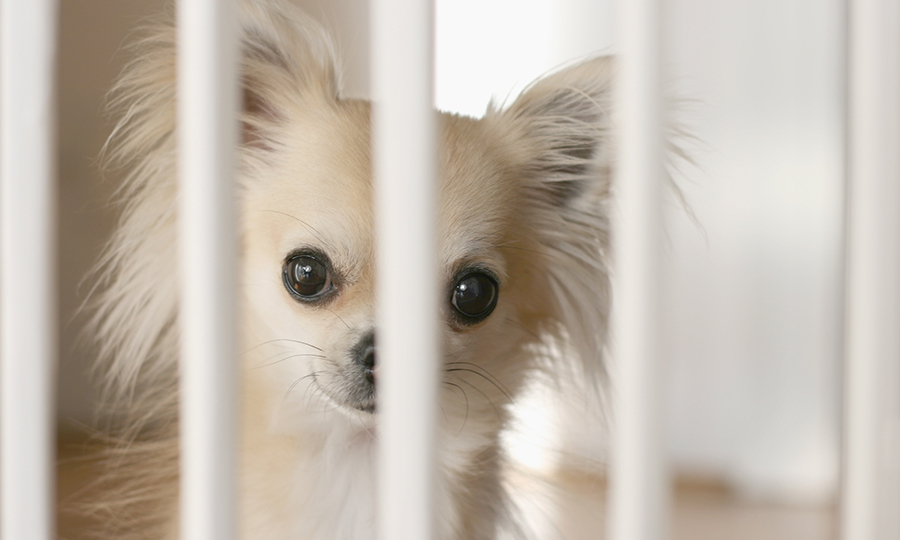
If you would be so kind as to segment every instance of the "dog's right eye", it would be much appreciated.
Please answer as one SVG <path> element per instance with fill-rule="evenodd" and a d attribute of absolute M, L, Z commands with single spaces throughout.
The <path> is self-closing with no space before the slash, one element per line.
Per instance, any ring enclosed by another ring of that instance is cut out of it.
<path fill-rule="evenodd" d="M 304 301 L 315 301 L 322 298 L 334 288 L 326 259 L 309 253 L 300 253 L 289 257 L 285 262 L 283 268 L 283 279 L 285 287 L 295 297 Z"/>

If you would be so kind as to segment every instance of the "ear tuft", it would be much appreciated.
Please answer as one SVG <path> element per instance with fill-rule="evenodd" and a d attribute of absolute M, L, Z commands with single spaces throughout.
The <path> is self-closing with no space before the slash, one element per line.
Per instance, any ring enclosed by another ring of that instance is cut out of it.
<path fill-rule="evenodd" d="M 240 3 L 242 75 L 243 105 L 242 126 L 243 142 L 248 145 L 265 149 L 272 147 L 267 135 L 267 127 L 287 121 L 295 110 L 309 100 L 337 100 L 339 96 L 338 71 L 333 45 L 326 31 L 316 22 L 289 3 L 276 0 L 263 3 L 251 0 Z"/>
<path fill-rule="evenodd" d="M 512 105 L 498 115 L 518 137 L 517 142 L 527 154 L 521 156 L 523 172 L 535 182 L 533 187 L 545 193 L 551 203 L 559 206 L 567 204 L 585 194 L 599 189 L 605 192 L 608 185 L 611 156 L 609 146 L 611 94 L 613 63 L 611 57 L 598 57 L 552 74 L 531 84 Z"/>
<path fill-rule="evenodd" d="M 547 371 L 564 379 L 571 368 L 581 369 L 572 373 L 574 380 L 588 381 L 590 386 L 598 389 L 605 379 L 603 356 L 609 307 L 609 217 L 608 206 L 613 158 L 611 112 L 614 63 L 611 58 L 601 57 L 588 60 L 552 74 L 533 83 L 504 111 L 488 111 L 486 118 L 505 139 L 506 156 L 510 163 L 508 172 L 522 195 L 523 206 L 520 210 L 527 223 L 527 236 L 539 246 L 533 251 L 545 260 L 540 265 L 542 270 L 531 285 L 535 290 L 549 291 L 538 308 L 548 323 L 545 327 L 548 337 Z"/>
<path fill-rule="evenodd" d="M 177 191 L 177 36 L 173 10 L 169 10 L 156 22 L 144 28 L 143 35 L 128 47 L 135 58 L 126 66 L 108 97 L 108 109 L 120 117 L 104 149 L 103 164 L 107 170 L 120 169 L 125 177 L 117 198 L 125 202 L 121 219 L 97 271 L 107 288 L 99 295 L 92 327 L 102 346 L 99 356 L 107 360 L 107 392 L 132 401 L 162 399 L 155 396 L 140 397 L 143 388 L 164 388 L 177 378 L 176 354 L 170 353 L 177 344 L 175 319 L 178 311 L 177 295 L 170 280 L 157 279 L 176 266 L 172 221 Z M 241 61 L 240 70 L 244 94 L 241 118 L 245 146 L 265 151 L 276 147 L 277 137 L 271 137 L 273 129 L 313 101 L 316 107 L 338 98 L 337 70 L 333 47 L 323 28 L 286 0 L 239 0 Z M 171 404 L 177 405 L 177 393 L 171 393 Z M 154 253 L 150 262 L 143 254 Z"/>

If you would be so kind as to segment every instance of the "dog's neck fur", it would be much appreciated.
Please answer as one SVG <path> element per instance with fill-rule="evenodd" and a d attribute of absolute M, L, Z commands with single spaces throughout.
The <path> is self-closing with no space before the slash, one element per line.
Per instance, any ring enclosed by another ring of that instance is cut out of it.
<path fill-rule="evenodd" d="M 242 476 L 248 489 L 242 490 L 242 529 L 244 538 L 302 538 L 306 540 L 375 540 L 377 536 L 375 521 L 378 504 L 377 477 L 377 441 L 373 428 L 332 409 L 303 421 L 296 432 L 280 434 L 271 426 L 272 418 L 263 408 L 250 406 L 246 411 L 242 435 Z M 481 437 L 472 432 L 466 437 L 447 437 L 444 429 L 439 447 L 436 494 L 438 538 L 464 538 L 468 540 L 488 540 L 495 537 L 499 514 L 508 503 L 501 483 L 502 456 L 497 426 L 486 425 L 479 429 L 471 424 L 468 429 L 482 431 Z M 245 391 L 245 400 L 259 404 L 270 402 L 269 396 L 255 396 L 251 387 Z M 252 387 L 252 376 L 246 385 Z M 253 481 L 254 476 L 266 482 Z"/>

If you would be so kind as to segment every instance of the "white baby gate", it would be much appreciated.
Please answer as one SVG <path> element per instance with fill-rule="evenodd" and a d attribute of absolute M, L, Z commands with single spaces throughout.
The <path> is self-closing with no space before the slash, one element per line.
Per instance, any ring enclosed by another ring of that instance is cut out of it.
<path fill-rule="evenodd" d="M 422 540 L 434 537 L 433 496 L 436 396 L 438 367 L 435 226 L 436 125 L 432 111 L 433 6 L 428 0 L 375 0 L 372 7 L 374 124 L 378 259 L 381 434 L 380 538 L 394 540 Z M 178 0 L 181 177 L 180 237 L 183 283 L 193 284 L 182 291 L 182 532 L 190 540 L 235 539 L 237 369 L 235 300 L 219 292 L 236 288 L 236 238 L 232 149 L 237 139 L 236 47 L 232 3 L 220 0 Z M 2 0 L 2 135 L 0 139 L 2 222 L 2 313 L 2 355 L 0 540 L 50 540 L 55 537 L 53 493 L 55 445 L 54 393 L 56 356 L 55 276 L 55 135 L 54 86 L 57 8 L 55 0 Z M 885 517 L 897 512 L 896 488 L 885 484 L 883 447 L 898 406 L 898 322 L 894 303 L 900 283 L 900 177 L 896 155 L 900 146 L 900 6 L 896 0 L 851 0 L 849 4 L 847 134 L 848 166 L 846 355 L 841 534 L 842 540 L 886 540 L 900 533 L 887 527 Z M 622 135 L 616 221 L 616 309 L 613 322 L 614 353 L 621 370 L 614 393 L 618 429 L 612 446 L 610 539 L 615 540 L 660 540 L 666 536 L 668 487 L 662 441 L 661 391 L 656 369 L 659 205 L 664 149 L 660 76 L 660 1 L 625 0 L 621 2 L 621 63 L 616 121 Z M 396 276 L 403 276 L 406 295 L 383 294 Z M 396 379 L 401 374 L 421 382 L 407 385 Z"/>

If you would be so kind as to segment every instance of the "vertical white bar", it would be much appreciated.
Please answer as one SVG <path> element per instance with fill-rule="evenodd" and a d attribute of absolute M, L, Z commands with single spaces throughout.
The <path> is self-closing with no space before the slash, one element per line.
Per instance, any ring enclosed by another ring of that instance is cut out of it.
<path fill-rule="evenodd" d="M 55 124 L 54 63 L 56 55 L 57 8 L 55 0 L 3 0 L 2 5 L 2 97 L 0 146 L 2 183 L 2 224 L 2 254 L 2 285 L 0 289 L 2 328 L 2 381 L 0 471 L 2 508 L 0 536 L 4 539 L 27 540 L 49 540 L 55 537 L 53 462 L 55 458 L 55 375 L 57 351 L 55 305 Z"/>
<path fill-rule="evenodd" d="M 181 330 L 181 538 L 193 540 L 227 540 L 236 538 L 236 460 L 238 383 L 236 306 L 237 274 L 236 192 L 234 178 L 234 152 L 237 142 L 237 51 L 234 7 L 232 0 L 179 0 L 177 8 L 178 38 L 178 111 L 180 184 L 179 229 L 181 300 L 180 318 Z"/>
<path fill-rule="evenodd" d="M 374 123 L 373 135 L 378 256 L 377 275 L 379 372 L 378 381 L 380 487 L 379 491 L 379 538 L 386 540 L 427 540 L 435 537 L 433 515 L 438 362 L 437 347 L 438 291 L 436 241 L 436 114 L 433 108 L 433 6 L 431 0 L 376 0 L 372 7 Z"/>
<path fill-rule="evenodd" d="M 664 175 L 660 68 L 661 70 L 660 11 L 658 0 L 627 0 L 619 3 L 621 20 L 620 34 L 621 62 L 617 93 L 617 122 L 621 138 L 620 168 L 616 184 L 617 214 L 613 225 L 615 258 L 612 348 L 617 376 L 613 385 L 614 430 L 611 467 L 609 536 L 611 540 L 659 540 L 666 535 L 667 491 L 664 462 L 660 368 L 658 358 L 659 241 L 661 214 L 661 186 Z"/>
<path fill-rule="evenodd" d="M 847 236 L 847 259 L 844 412 L 844 477 L 841 507 L 841 539 L 846 540 L 887 540 L 886 520 L 900 512 L 900 508 L 889 508 L 888 464 L 896 469 L 898 457 L 895 436 L 892 444 L 890 419 L 897 420 L 896 399 L 888 392 L 897 390 L 896 364 L 900 359 L 898 340 L 900 293 L 900 172 L 897 153 L 900 146 L 900 43 L 900 4 L 894 0 L 851 0 L 849 40 L 849 114 Z"/>

